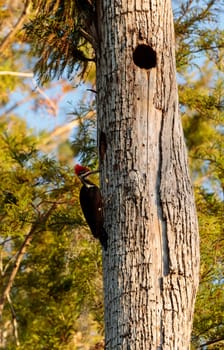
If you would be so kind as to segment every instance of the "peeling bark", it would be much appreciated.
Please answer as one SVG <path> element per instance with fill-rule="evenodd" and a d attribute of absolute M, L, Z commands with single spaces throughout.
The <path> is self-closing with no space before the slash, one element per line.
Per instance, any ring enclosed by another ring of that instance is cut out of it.
<path fill-rule="evenodd" d="M 102 192 L 104 197 L 109 199 L 105 205 L 105 228 L 109 235 L 109 247 L 103 258 L 104 272 L 106 349 L 127 350 L 159 350 L 182 350 L 189 349 L 194 303 L 198 284 L 199 256 L 199 245 L 197 221 L 192 187 L 189 175 L 183 133 L 178 111 L 178 97 L 176 81 L 175 48 L 173 22 L 170 0 L 150 0 L 146 1 L 130 0 L 111 1 L 104 0 L 97 3 L 99 46 L 97 52 L 97 97 L 98 131 L 99 135 L 104 135 L 107 145 L 100 160 Z M 136 48 L 140 45 L 148 51 L 138 54 L 136 62 Z"/>

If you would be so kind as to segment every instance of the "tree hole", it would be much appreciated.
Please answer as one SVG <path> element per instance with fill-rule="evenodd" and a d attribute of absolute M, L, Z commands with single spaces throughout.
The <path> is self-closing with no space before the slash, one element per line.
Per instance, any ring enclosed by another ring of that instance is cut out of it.
<path fill-rule="evenodd" d="M 135 49 L 133 53 L 133 60 L 135 64 L 136 65 L 141 68 L 148 69 L 155 67 L 156 67 L 156 53 L 149 45 L 143 44 L 139 44 Z"/>

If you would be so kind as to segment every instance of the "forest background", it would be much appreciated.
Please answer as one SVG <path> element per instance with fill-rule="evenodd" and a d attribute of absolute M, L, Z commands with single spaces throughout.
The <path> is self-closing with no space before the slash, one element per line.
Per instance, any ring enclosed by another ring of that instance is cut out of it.
<path fill-rule="evenodd" d="M 75 52 L 72 59 L 69 55 L 58 59 L 55 64 L 46 68 L 39 59 L 38 46 L 31 34 L 29 24 L 39 9 L 32 8 L 29 0 L 1 1 L 0 6 L 0 201 L 0 270 L 1 274 L 0 293 L 0 311 L 1 315 L 0 348 L 11 349 L 103 349 L 103 313 L 101 248 L 90 234 L 80 210 L 78 198 L 80 185 L 73 173 L 73 165 L 77 160 L 93 168 L 97 167 L 95 96 L 95 69 L 93 60 L 83 60 L 82 56 L 91 53 L 91 49 L 84 45 L 79 53 Z M 185 133 L 192 179 L 194 186 L 200 228 L 201 254 L 200 285 L 196 303 L 192 341 L 192 349 L 220 349 L 224 344 L 224 260 L 224 159 L 223 155 L 224 113 L 224 33 L 219 14 L 224 12 L 224 4 L 220 1 L 189 1 L 173 1 L 175 22 L 177 71 L 179 86 L 180 111 Z M 53 51 L 53 47 L 61 42 L 49 37 L 48 47 Z M 35 65 L 36 75 L 32 74 Z M 60 70 L 57 64 L 60 60 Z"/>

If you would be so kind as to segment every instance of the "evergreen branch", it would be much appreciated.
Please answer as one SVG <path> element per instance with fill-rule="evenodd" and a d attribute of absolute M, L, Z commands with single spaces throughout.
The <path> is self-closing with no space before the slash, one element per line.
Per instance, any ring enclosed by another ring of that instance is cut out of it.
<path fill-rule="evenodd" d="M 202 46 L 194 49 L 191 49 L 191 53 L 199 53 L 205 51 L 212 51 L 216 49 L 220 49 L 224 48 L 224 44 L 219 44 L 221 45 L 210 46 L 209 44 L 206 48 L 206 46 Z"/>
<path fill-rule="evenodd" d="M 0 318 L 2 317 L 2 313 L 4 308 L 5 302 L 9 294 L 13 284 L 18 271 L 24 255 L 26 252 L 27 247 L 28 247 L 32 240 L 36 227 L 36 225 L 33 225 L 29 233 L 26 237 L 18 253 L 15 261 L 14 266 L 10 275 L 9 278 L 8 282 L 4 290 L 0 299 Z"/>
<path fill-rule="evenodd" d="M 198 22 L 199 23 L 206 19 L 214 17 L 214 14 L 212 14 L 212 8 L 217 0 L 209 0 L 205 8 L 204 8 L 200 11 L 195 11 L 194 9 L 190 9 L 193 1 L 189 0 L 186 4 L 181 6 L 182 11 L 180 11 L 180 15 L 177 14 L 178 18 L 175 23 L 175 31 L 177 36 L 183 36 L 181 35 L 187 36 L 185 35 L 191 33 L 194 31 L 195 25 L 198 26 Z"/>
<path fill-rule="evenodd" d="M 12 30 L 8 33 L 1 43 L 0 46 L 0 54 L 3 54 L 4 52 L 4 51 L 19 29 L 20 29 L 26 18 L 28 13 L 29 13 L 29 10 L 31 2 L 30 0 L 26 0 L 25 3 L 23 11 L 20 17 L 17 22 L 14 26 Z"/>
<path fill-rule="evenodd" d="M 6 300 L 7 299 L 13 285 L 16 276 L 20 267 L 23 258 L 26 253 L 27 249 L 31 242 L 35 233 L 40 232 L 40 227 L 39 229 L 40 224 L 45 224 L 52 212 L 56 207 L 58 203 L 54 202 L 53 204 L 47 212 L 39 218 L 37 218 L 36 222 L 33 224 L 29 232 L 26 236 L 21 247 L 20 248 L 16 257 L 13 269 L 12 270 L 7 283 L 0 299 L 0 317 L 1 319 Z"/>
<path fill-rule="evenodd" d="M 217 343 L 221 341 L 224 341 L 224 337 L 222 337 L 212 340 L 206 342 L 200 345 L 199 348 L 202 349 L 207 346 L 213 344 Z"/>
<path fill-rule="evenodd" d="M 37 10 L 37 14 L 35 18 L 25 25 L 26 36 L 31 40 L 33 51 L 39 58 L 34 67 L 34 72 L 38 74 L 38 79 L 43 83 L 51 79 L 60 78 L 65 70 L 68 78 L 72 78 L 73 72 L 81 71 L 81 80 L 89 67 L 89 62 L 95 62 L 94 51 L 96 47 L 96 32 L 93 19 L 94 15 L 93 5 L 88 0 L 86 4 L 87 8 L 86 12 L 77 2 L 70 1 L 65 7 L 60 1 L 52 7 L 52 2 L 44 4 L 41 0 L 36 4 Z M 85 5 L 82 0 L 81 5 Z"/>

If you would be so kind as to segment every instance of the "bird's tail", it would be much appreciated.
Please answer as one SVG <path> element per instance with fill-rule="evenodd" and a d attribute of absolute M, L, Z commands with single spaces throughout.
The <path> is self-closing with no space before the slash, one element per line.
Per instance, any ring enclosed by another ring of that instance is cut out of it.
<path fill-rule="evenodd" d="M 99 239 L 101 244 L 103 247 L 105 251 L 107 251 L 108 243 L 108 237 L 107 233 L 103 227 L 102 226 L 101 234 Z"/>

